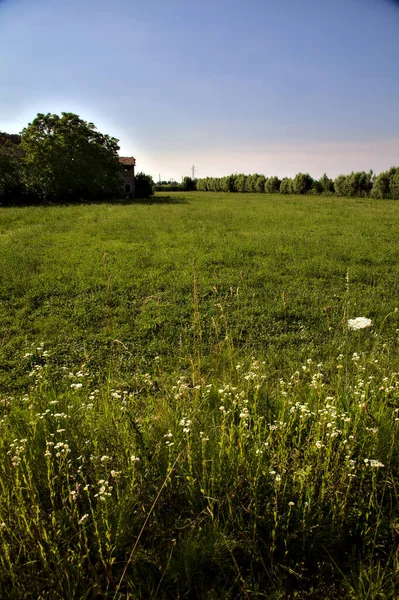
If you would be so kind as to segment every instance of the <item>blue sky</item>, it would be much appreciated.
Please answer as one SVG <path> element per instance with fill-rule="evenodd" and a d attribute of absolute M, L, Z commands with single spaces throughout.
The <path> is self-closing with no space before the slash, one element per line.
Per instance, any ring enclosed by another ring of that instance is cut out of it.
<path fill-rule="evenodd" d="M 135 155 L 138 169 L 166 180 L 190 174 L 194 163 L 197 176 L 219 176 L 235 172 L 290 176 L 302 170 L 317 177 L 326 172 L 331 176 L 362 169 L 379 172 L 399 163 L 399 2 L 384 0 L 271 0 L 112 0 L 0 0 L 0 131 L 18 132 L 40 112 L 74 112 L 95 123 L 102 132 L 119 137 L 122 155 Z"/>

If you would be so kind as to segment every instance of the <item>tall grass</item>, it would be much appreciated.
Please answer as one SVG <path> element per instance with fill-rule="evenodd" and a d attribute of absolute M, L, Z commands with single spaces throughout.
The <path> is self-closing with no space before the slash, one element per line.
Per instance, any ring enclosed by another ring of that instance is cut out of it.
<path fill-rule="evenodd" d="M 338 246 L 311 258 L 321 281 L 317 294 L 303 268 L 312 249 L 321 248 L 326 226 L 312 237 L 311 229 L 328 209 L 320 203 L 309 227 L 309 247 L 295 246 L 295 233 L 285 228 L 284 219 L 299 208 L 296 201 L 274 214 L 281 227 L 270 230 L 280 241 L 262 256 L 279 256 L 259 287 L 258 255 L 265 239 L 246 212 L 259 204 L 247 204 L 239 214 L 243 226 L 238 227 L 231 205 L 218 206 L 214 199 L 204 207 L 193 205 L 210 228 L 207 212 L 219 212 L 221 241 L 208 256 L 210 263 L 219 255 L 216 271 L 205 268 L 204 253 L 213 234 L 194 253 L 191 238 L 185 236 L 186 205 L 167 205 L 181 220 L 174 235 L 159 231 L 160 223 L 150 224 L 159 210 L 165 227 L 169 227 L 164 206 L 67 208 L 41 212 L 48 224 L 44 227 L 34 210 L 7 213 L 7 231 L 19 249 L 18 237 L 35 221 L 42 234 L 29 238 L 31 252 L 21 256 L 18 270 L 6 238 L 2 246 L 6 277 L 2 281 L 4 302 L 10 311 L 9 326 L 19 339 L 3 336 L 2 357 L 4 372 L 0 427 L 0 598 L 354 598 L 395 598 L 399 592 L 397 555 L 399 519 L 397 499 L 399 403 L 398 332 L 391 258 L 397 247 L 378 230 L 365 245 L 364 233 L 375 219 L 366 202 L 362 233 L 347 249 L 351 261 L 338 269 L 333 283 L 328 282 L 329 259 L 336 269 Z M 149 220 L 144 222 L 159 238 L 135 256 L 135 275 L 146 288 L 134 301 L 126 290 L 133 237 L 149 235 L 144 227 L 134 234 L 122 226 L 127 214 L 144 217 L 148 210 Z M 222 229 L 228 224 L 237 239 L 252 222 L 253 236 L 226 249 Z M 348 317 L 371 316 L 374 326 L 356 332 L 347 328 Z M 81 246 L 96 215 L 101 222 L 92 229 L 108 243 Z M 370 256 L 368 279 L 362 279 L 355 244 L 364 244 L 362 256 Z M 165 279 L 174 239 L 182 240 L 176 254 L 178 269 Z M 293 266 L 280 264 L 288 234 L 291 238 Z M 128 314 L 140 307 L 132 338 Z M 115 219 L 114 247 L 109 238 L 110 219 Z M 246 257 L 234 267 L 228 252 Z M 40 292 L 43 299 L 36 308 L 30 299 Z M 36 277 L 25 266 L 36 260 Z M 48 257 L 42 236 L 53 245 Z M 86 305 L 74 290 L 85 290 Z M 259 215 L 270 214 L 260 202 Z M 70 241 L 61 253 L 63 235 Z M 295 266 L 297 278 L 288 284 Z M 6 366 L 16 383 L 12 387 Z"/>
<path fill-rule="evenodd" d="M 399 375 L 377 367 L 380 354 L 376 347 L 371 361 L 368 355 L 337 356 L 335 373 L 310 359 L 288 378 L 277 382 L 269 378 L 266 365 L 258 361 L 236 364 L 235 375 L 224 381 L 179 377 L 173 386 L 154 381 L 148 374 L 137 375 L 135 387 L 125 390 L 112 388 L 112 381 L 100 389 L 92 387 L 89 371 L 69 372 L 55 385 L 51 378 L 51 359 L 40 346 L 33 357 L 36 380 L 24 397 L 3 399 L 1 426 L 0 567 L 2 597 L 84 598 L 143 597 L 222 597 L 284 597 L 302 589 L 304 598 L 324 592 L 324 597 L 394 597 L 398 589 L 396 558 L 398 520 L 397 497 L 399 404 L 397 398 Z M 367 577 L 377 578 L 375 568 L 380 575 L 374 583 L 373 596 L 356 588 Z"/>

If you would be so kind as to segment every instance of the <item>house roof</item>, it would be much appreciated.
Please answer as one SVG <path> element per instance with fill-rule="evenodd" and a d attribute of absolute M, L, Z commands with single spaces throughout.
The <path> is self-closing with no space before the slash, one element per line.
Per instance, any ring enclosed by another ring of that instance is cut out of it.
<path fill-rule="evenodd" d="M 122 164 L 127 165 L 135 165 L 135 158 L 133 157 L 119 157 L 119 160 Z"/>

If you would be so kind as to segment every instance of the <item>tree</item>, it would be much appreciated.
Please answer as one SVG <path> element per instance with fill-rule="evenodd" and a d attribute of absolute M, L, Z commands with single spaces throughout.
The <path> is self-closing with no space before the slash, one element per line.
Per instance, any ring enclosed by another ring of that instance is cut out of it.
<path fill-rule="evenodd" d="M 153 195 L 154 182 L 151 176 L 147 175 L 141 172 L 136 175 L 135 180 L 135 197 L 140 198 L 147 198 Z"/>
<path fill-rule="evenodd" d="M 382 172 L 374 179 L 373 186 L 371 192 L 371 196 L 374 198 L 382 199 L 386 198 L 390 198 L 390 177 L 389 172 Z"/>
<path fill-rule="evenodd" d="M 22 156 L 17 139 L 19 136 L 0 133 L 0 202 L 5 205 L 18 203 L 22 196 L 24 191 L 21 180 L 21 176 Z"/>
<path fill-rule="evenodd" d="M 258 175 L 256 180 L 255 187 L 255 191 L 258 193 L 264 193 L 265 189 L 265 176 L 263 175 Z"/>
<path fill-rule="evenodd" d="M 196 190 L 196 181 L 191 178 L 192 177 L 185 176 L 181 185 L 181 189 L 184 191 L 192 191 Z"/>
<path fill-rule="evenodd" d="M 371 171 L 368 173 L 364 172 L 353 172 L 349 175 L 339 175 L 334 181 L 335 194 L 338 196 L 357 197 L 368 197 L 371 191 L 373 184 L 373 172 Z"/>
<path fill-rule="evenodd" d="M 245 187 L 245 191 L 251 193 L 257 192 L 256 188 L 256 184 L 258 176 L 257 174 L 252 174 L 254 175 L 248 175 L 246 178 Z"/>
<path fill-rule="evenodd" d="M 340 197 L 349 196 L 349 189 L 348 180 L 350 176 L 342 175 L 338 175 L 334 180 L 334 184 L 335 194 Z"/>
<path fill-rule="evenodd" d="M 279 192 L 280 190 L 280 186 L 281 182 L 279 178 L 277 176 L 273 176 L 265 180 L 265 192 L 268 193 L 274 194 Z"/>
<path fill-rule="evenodd" d="M 369 195 L 372 188 L 373 176 L 373 172 L 371 171 L 368 173 L 364 172 L 352 172 L 351 175 L 347 176 L 347 195 L 354 197 L 366 197 Z"/>
<path fill-rule="evenodd" d="M 88 200 L 102 197 L 119 196 L 121 192 L 120 167 L 118 155 L 118 140 L 97 131 L 94 124 L 85 122 L 73 113 L 64 113 L 60 116 L 50 113 L 46 115 L 40 114 L 21 132 L 21 146 L 25 154 L 24 161 L 23 178 L 27 189 L 41 197 L 44 201 L 51 200 L 60 201 L 78 198 Z"/>
<path fill-rule="evenodd" d="M 292 188 L 292 186 L 293 182 L 291 178 L 286 178 L 283 178 L 280 185 L 280 193 L 283 194 L 289 194 L 293 193 Z"/>
<path fill-rule="evenodd" d="M 334 183 L 332 179 L 328 177 L 326 173 L 319 179 L 318 183 L 320 187 L 323 194 L 330 194 L 334 193 Z"/>
<path fill-rule="evenodd" d="M 392 168 L 390 171 L 391 175 L 390 180 L 390 190 L 391 198 L 394 199 L 399 199 L 399 168 Z"/>
<path fill-rule="evenodd" d="M 221 191 L 228 192 L 234 192 L 234 179 L 235 181 L 234 175 L 228 175 L 230 176 L 223 177 L 221 180 Z"/>
<path fill-rule="evenodd" d="M 246 186 L 247 176 L 244 174 L 240 174 L 236 176 L 235 183 L 236 191 L 241 193 L 247 191 Z"/>
<path fill-rule="evenodd" d="M 298 173 L 295 177 L 292 183 L 292 192 L 296 194 L 306 194 L 312 189 L 313 181 L 312 177 L 308 174 Z"/>

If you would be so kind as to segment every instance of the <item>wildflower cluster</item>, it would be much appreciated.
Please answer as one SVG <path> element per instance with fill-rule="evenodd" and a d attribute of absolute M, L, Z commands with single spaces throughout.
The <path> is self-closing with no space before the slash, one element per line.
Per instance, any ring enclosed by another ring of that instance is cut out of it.
<path fill-rule="evenodd" d="M 182 428 L 183 433 L 188 435 L 190 433 L 190 429 L 192 421 L 189 419 L 185 417 L 184 417 L 180 420 L 179 424 L 183 429 Z"/>
<path fill-rule="evenodd" d="M 114 486 L 110 485 L 109 481 L 108 481 L 104 479 L 101 479 L 97 482 L 99 487 L 97 493 L 94 494 L 94 498 L 99 498 L 97 499 L 103 502 L 107 499 L 107 497 L 112 497 L 112 491 L 114 488 Z"/>
<path fill-rule="evenodd" d="M 22 457 L 25 451 L 27 442 L 28 440 L 25 438 L 21 439 L 14 439 L 10 445 L 10 449 L 7 453 L 11 458 L 11 462 L 14 467 L 18 467 L 21 463 Z"/>

